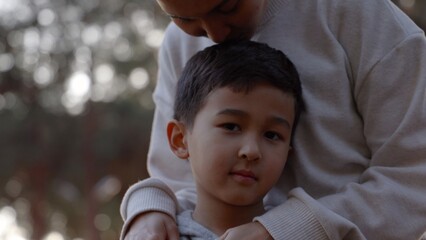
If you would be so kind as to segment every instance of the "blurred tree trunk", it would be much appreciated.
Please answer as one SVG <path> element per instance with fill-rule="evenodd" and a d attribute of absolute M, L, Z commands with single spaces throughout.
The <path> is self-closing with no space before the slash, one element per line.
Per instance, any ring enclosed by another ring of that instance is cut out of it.
<path fill-rule="evenodd" d="M 84 186 L 87 202 L 87 221 L 88 239 L 95 240 L 101 239 L 95 225 L 95 220 L 97 209 L 97 202 L 95 198 L 94 191 L 94 187 L 96 179 L 95 173 L 97 172 L 95 167 L 96 162 L 94 150 L 95 136 L 97 123 L 94 105 L 90 101 L 87 105 L 87 110 L 86 114 L 83 119 L 83 141 L 83 165 L 85 169 L 85 188 Z"/>
<path fill-rule="evenodd" d="M 31 210 L 30 210 L 33 229 L 32 235 L 31 239 L 36 240 L 41 240 L 46 233 L 47 228 L 46 219 L 46 187 L 48 172 L 49 172 L 48 167 L 43 158 L 39 163 L 30 168 L 30 173 L 31 187 L 33 191 L 30 201 Z"/>
<path fill-rule="evenodd" d="M 42 115 L 36 99 L 36 92 L 32 88 L 29 92 L 29 102 L 32 106 L 29 115 L 32 115 L 29 125 L 29 136 L 28 143 L 33 146 L 32 150 L 26 155 L 30 163 L 28 171 L 30 189 L 32 189 L 30 200 L 30 211 L 33 228 L 31 240 L 41 240 L 47 232 L 47 219 L 46 212 L 47 204 L 49 171 L 50 167 L 48 158 L 49 154 L 49 149 L 47 140 L 44 129 L 45 129 L 44 119 Z"/>

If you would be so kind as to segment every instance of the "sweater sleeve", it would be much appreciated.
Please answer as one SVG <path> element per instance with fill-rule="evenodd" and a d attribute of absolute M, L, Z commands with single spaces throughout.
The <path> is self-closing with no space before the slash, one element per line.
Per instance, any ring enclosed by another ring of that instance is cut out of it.
<path fill-rule="evenodd" d="M 160 211 L 167 214 L 176 220 L 176 212 L 177 200 L 174 194 L 168 186 L 158 179 L 148 178 L 135 184 L 128 189 L 121 204 L 120 212 L 125 222 L 124 227 L 123 225 L 120 239 L 123 239 L 128 230 L 133 219 L 141 213 L 152 211 Z M 129 200 L 131 195 L 131 201 Z"/>
<path fill-rule="evenodd" d="M 360 176 L 359 181 L 350 183 L 337 192 L 315 199 L 301 189 L 295 189 L 290 192 L 286 202 L 255 219 L 261 223 L 275 239 L 418 239 L 426 229 L 426 173 L 426 40 L 423 32 L 418 31 L 408 35 L 397 44 L 374 65 L 364 78 L 355 85 L 354 94 L 359 112 L 363 118 L 366 143 L 371 151 L 370 164 Z"/>
<path fill-rule="evenodd" d="M 296 188 L 289 192 L 288 200 L 284 203 L 261 216 L 254 218 L 254 221 L 258 221 L 264 226 L 274 239 L 289 239 L 296 240 L 315 239 L 319 240 L 334 239 L 366 239 L 357 227 L 348 220 L 331 211 L 310 196 L 302 188 Z M 333 230 L 328 229 L 332 226 Z"/>

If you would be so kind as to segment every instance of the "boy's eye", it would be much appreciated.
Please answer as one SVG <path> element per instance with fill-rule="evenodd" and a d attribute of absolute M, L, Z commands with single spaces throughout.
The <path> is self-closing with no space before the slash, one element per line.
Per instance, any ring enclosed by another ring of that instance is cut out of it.
<path fill-rule="evenodd" d="M 221 127 L 227 130 L 232 131 L 239 131 L 240 129 L 240 128 L 237 124 L 229 123 L 224 123 L 226 124 L 222 124 Z"/>
<path fill-rule="evenodd" d="M 282 139 L 281 135 L 275 132 L 270 131 L 265 133 L 265 137 L 272 140 L 278 140 Z"/>

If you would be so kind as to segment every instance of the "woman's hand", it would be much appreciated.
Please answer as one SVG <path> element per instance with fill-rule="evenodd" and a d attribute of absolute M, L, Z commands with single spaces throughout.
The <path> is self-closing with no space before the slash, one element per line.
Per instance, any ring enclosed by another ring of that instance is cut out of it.
<path fill-rule="evenodd" d="M 129 229 L 125 236 L 124 240 L 179 240 L 179 236 L 178 229 L 176 223 L 173 218 L 166 214 L 165 213 L 152 211 L 150 212 L 144 213 L 135 218 L 131 224 Z"/>
<path fill-rule="evenodd" d="M 220 240 L 242 240 L 240 239 L 249 240 L 273 240 L 273 238 L 261 224 L 257 222 L 249 222 L 251 223 L 244 224 L 227 230 L 220 238 Z"/>

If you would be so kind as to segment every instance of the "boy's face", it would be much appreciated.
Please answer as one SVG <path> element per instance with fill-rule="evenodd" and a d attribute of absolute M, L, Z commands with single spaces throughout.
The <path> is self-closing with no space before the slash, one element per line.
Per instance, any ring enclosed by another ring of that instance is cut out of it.
<path fill-rule="evenodd" d="M 187 33 L 194 36 L 207 36 L 215 42 L 221 42 L 232 39 L 250 39 L 254 32 L 257 24 L 260 20 L 264 8 L 266 4 L 266 0 L 181 0 L 157 0 L 164 12 L 170 16 L 177 26 Z"/>
<path fill-rule="evenodd" d="M 192 129 L 183 131 L 182 140 L 184 147 L 180 149 L 183 155 L 176 154 L 182 158 L 187 157 L 190 162 L 197 188 L 199 198 L 213 198 L 231 205 L 245 206 L 258 203 L 277 181 L 285 164 L 290 147 L 290 140 L 294 117 L 294 98 L 289 95 L 270 85 L 263 84 L 255 87 L 249 92 L 234 92 L 228 87 L 220 88 L 210 93 L 201 109 L 196 116 Z"/>

